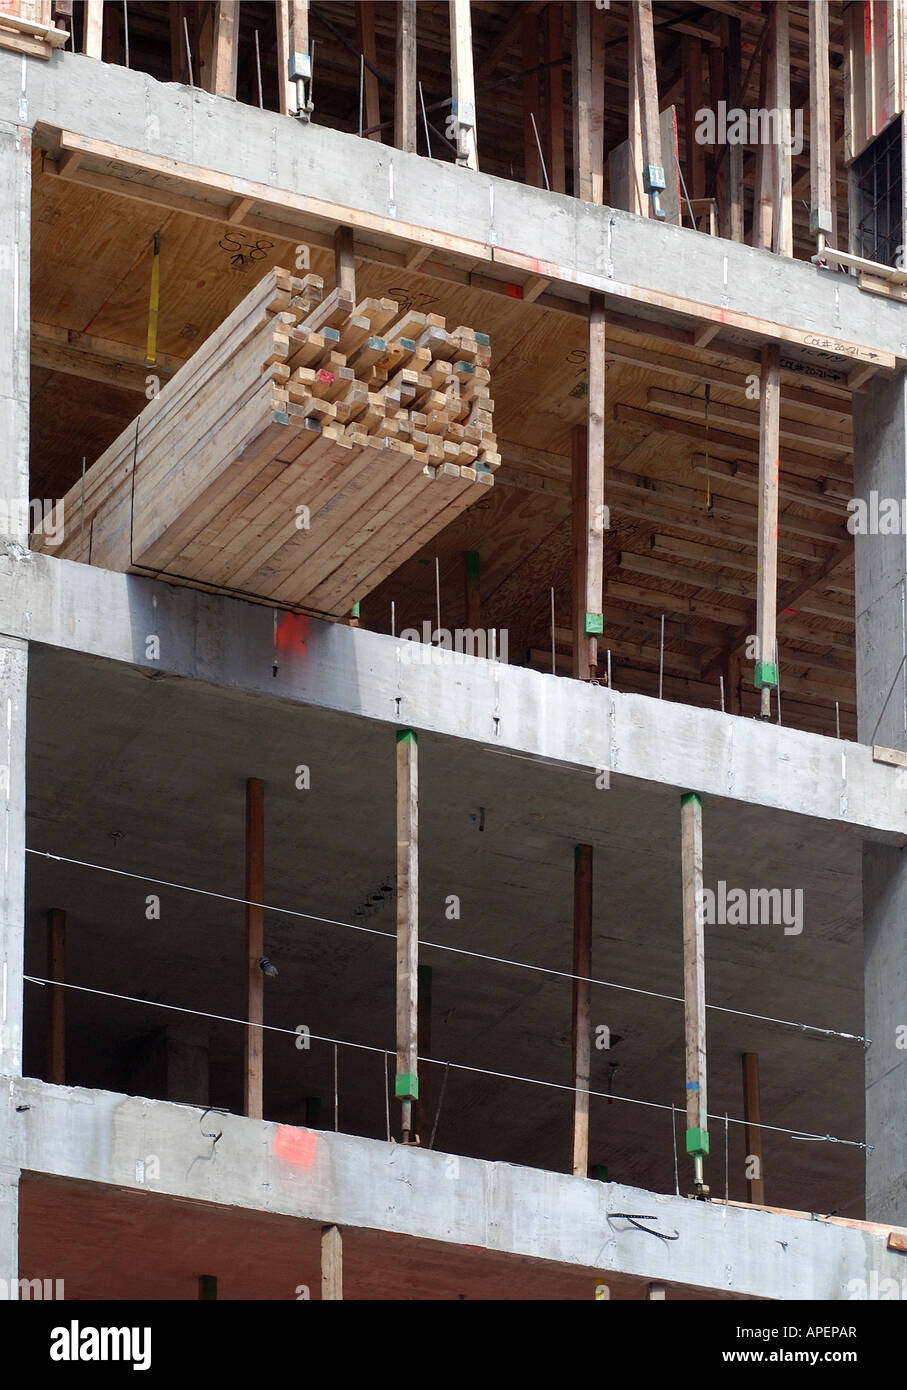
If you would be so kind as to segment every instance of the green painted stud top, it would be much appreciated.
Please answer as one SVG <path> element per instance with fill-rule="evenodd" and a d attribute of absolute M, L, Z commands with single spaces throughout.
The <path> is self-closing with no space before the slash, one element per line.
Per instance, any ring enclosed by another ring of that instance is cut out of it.
<path fill-rule="evenodd" d="M 405 730 L 398 730 L 396 736 L 396 740 L 398 743 L 412 741 L 410 742 L 417 743 L 417 736 L 414 730 L 403 729 Z"/>
<path fill-rule="evenodd" d="M 352 607 L 350 611 L 350 615 L 355 618 L 360 618 L 360 602 L 357 602 L 352 605 Z"/>
<path fill-rule="evenodd" d="M 585 619 L 585 631 L 586 635 L 590 635 L 603 634 L 604 627 L 602 614 L 586 612 Z"/>
<path fill-rule="evenodd" d="M 480 568 L 480 554 L 476 551 L 465 551 L 465 566 L 467 578 L 471 580 L 479 578 Z"/>
<path fill-rule="evenodd" d="M 681 805 L 684 806 L 690 802 L 694 803 L 701 808 L 701 799 L 698 793 L 689 792 L 682 795 L 681 800 Z"/>
<path fill-rule="evenodd" d="M 778 669 L 776 664 L 762 661 L 756 661 L 754 675 L 754 687 L 760 689 L 765 687 L 774 688 L 778 686 Z"/>

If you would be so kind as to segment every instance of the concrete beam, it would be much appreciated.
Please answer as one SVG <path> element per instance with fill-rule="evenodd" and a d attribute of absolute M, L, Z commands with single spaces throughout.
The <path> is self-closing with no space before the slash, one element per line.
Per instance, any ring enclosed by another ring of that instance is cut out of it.
<path fill-rule="evenodd" d="M 0 120 L 39 122 L 92 139 L 110 141 L 112 112 L 120 148 L 199 169 L 199 187 L 220 188 L 215 173 L 227 176 L 222 187 L 248 197 L 243 181 L 259 186 L 286 210 L 301 206 L 298 190 L 305 190 L 305 208 L 332 233 L 339 221 L 355 226 L 359 238 L 400 236 L 400 250 L 410 241 L 462 250 L 471 260 L 517 267 L 517 276 L 538 274 L 651 306 L 675 298 L 695 318 L 710 318 L 731 330 L 743 323 L 777 325 L 780 336 L 799 343 L 817 362 L 839 353 L 871 364 L 874 351 L 907 358 L 907 333 L 901 304 L 862 292 L 853 281 L 816 267 L 686 229 L 427 159 L 318 125 L 298 122 L 190 88 L 160 83 L 145 74 L 58 50 L 47 63 L 23 65 L 15 55 L 0 52 Z"/>
<path fill-rule="evenodd" d="M 200 1109 L 93 1090 L 57 1087 L 32 1079 L 0 1079 L 0 1161 L 35 1172 L 292 1216 L 348 1228 L 388 1232 L 554 1262 L 589 1270 L 590 1276 L 611 1272 L 765 1299 L 833 1300 L 854 1297 L 851 1281 L 902 1280 L 904 1256 L 886 1248 L 888 1229 L 651 1193 L 640 1189 L 319 1130 L 306 1130 L 228 1114 L 213 1116 L 222 1135 L 215 1148 L 200 1134 Z M 678 1239 L 654 1239 L 618 1214 L 646 1214 L 653 1231 Z"/>
<path fill-rule="evenodd" d="M 874 763 L 868 747 L 646 696 L 628 694 L 313 619 L 294 618 L 274 676 L 274 613 L 266 607 L 32 553 L 19 562 L 0 558 L 0 633 L 258 696 L 311 705 L 391 724 L 429 731 L 571 765 L 837 822 L 900 845 L 907 839 L 907 770 Z M 160 659 L 146 657 L 146 638 L 154 633 L 160 640 Z"/>

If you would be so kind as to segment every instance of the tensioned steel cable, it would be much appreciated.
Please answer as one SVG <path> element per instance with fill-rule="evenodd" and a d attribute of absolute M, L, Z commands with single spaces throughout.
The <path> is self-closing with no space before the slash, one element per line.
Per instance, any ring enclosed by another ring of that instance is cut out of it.
<path fill-rule="evenodd" d="M 91 987 L 77 985 L 25 974 L 22 979 L 34 984 L 74 990 L 94 995 L 190 1015 L 300 1038 L 298 1030 L 246 1020 L 181 1006 L 177 1006 Z M 434 1058 L 419 1056 L 418 1061 L 447 1067 L 451 1069 L 555 1089 L 576 1094 L 578 1087 Z M 872 1146 L 863 1142 L 759 1123 L 710 1113 L 706 1117 L 752 1128 L 758 1128 L 785 1134 L 794 1139 L 836 1143 L 871 1150 Z M 672 1112 L 676 1109 L 674 1105 L 627 1097 L 580 1087 L 581 1094 Z M 393 1055 L 395 1050 L 315 1034 L 308 1030 L 306 1038 L 386 1056 Z"/>
<path fill-rule="evenodd" d="M 279 907 L 151 876 L 140 874 L 27 847 L 26 853 L 139 881 L 167 887 L 239 905 L 257 907 L 265 911 L 336 926 L 396 941 L 396 933 L 330 918 L 294 909 Z M 575 980 L 603 987 L 683 1004 L 683 997 L 574 974 L 574 973 L 492 955 L 420 938 L 420 946 L 544 974 L 571 981 Z M 706 1008 L 714 1011 L 816 1033 L 827 1038 L 835 1037 L 868 1045 L 871 1040 L 863 1036 L 820 1026 L 778 1018 L 715 1004 L 707 1003 Z"/>

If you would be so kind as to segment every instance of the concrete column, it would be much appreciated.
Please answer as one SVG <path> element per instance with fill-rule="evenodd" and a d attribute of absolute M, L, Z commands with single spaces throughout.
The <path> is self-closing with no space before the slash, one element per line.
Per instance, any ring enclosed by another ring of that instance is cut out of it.
<path fill-rule="evenodd" d="M 854 496 L 865 504 L 866 533 L 862 535 L 863 506 L 854 512 L 858 740 L 907 752 L 907 665 L 898 671 L 907 647 L 907 537 L 902 523 L 907 497 L 907 375 L 900 373 L 892 378 L 875 377 L 864 391 L 854 394 Z M 887 845 L 865 843 L 863 862 L 865 1033 L 872 1040 L 866 1054 L 866 1136 L 873 1149 L 867 1160 L 866 1217 L 883 1222 L 907 1224 L 907 921 L 907 852 Z M 884 499 L 894 499 L 898 509 L 886 507 Z M 890 768 L 892 780 L 904 772 Z"/>
<path fill-rule="evenodd" d="M 18 1297 L 18 1190 L 20 1170 L 0 1165 L 0 1300 Z"/>
<path fill-rule="evenodd" d="M 0 121 L 0 555 L 18 564 L 28 544 L 29 277 L 31 168 L 31 136 L 28 130 Z M 24 933 L 25 715 L 27 643 L 4 637 L 0 641 L 0 1073 L 21 1074 L 22 1036 L 22 973 Z"/>

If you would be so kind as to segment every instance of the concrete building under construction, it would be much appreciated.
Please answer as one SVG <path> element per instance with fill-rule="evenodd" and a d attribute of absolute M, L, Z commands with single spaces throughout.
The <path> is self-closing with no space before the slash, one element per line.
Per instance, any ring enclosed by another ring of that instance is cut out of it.
<path fill-rule="evenodd" d="M 53 1279 L 74 1299 L 852 1300 L 907 1296 L 907 742 L 907 9 L 902 0 L 511 0 L 0 1 L 0 1094 L 0 1293 Z"/>

